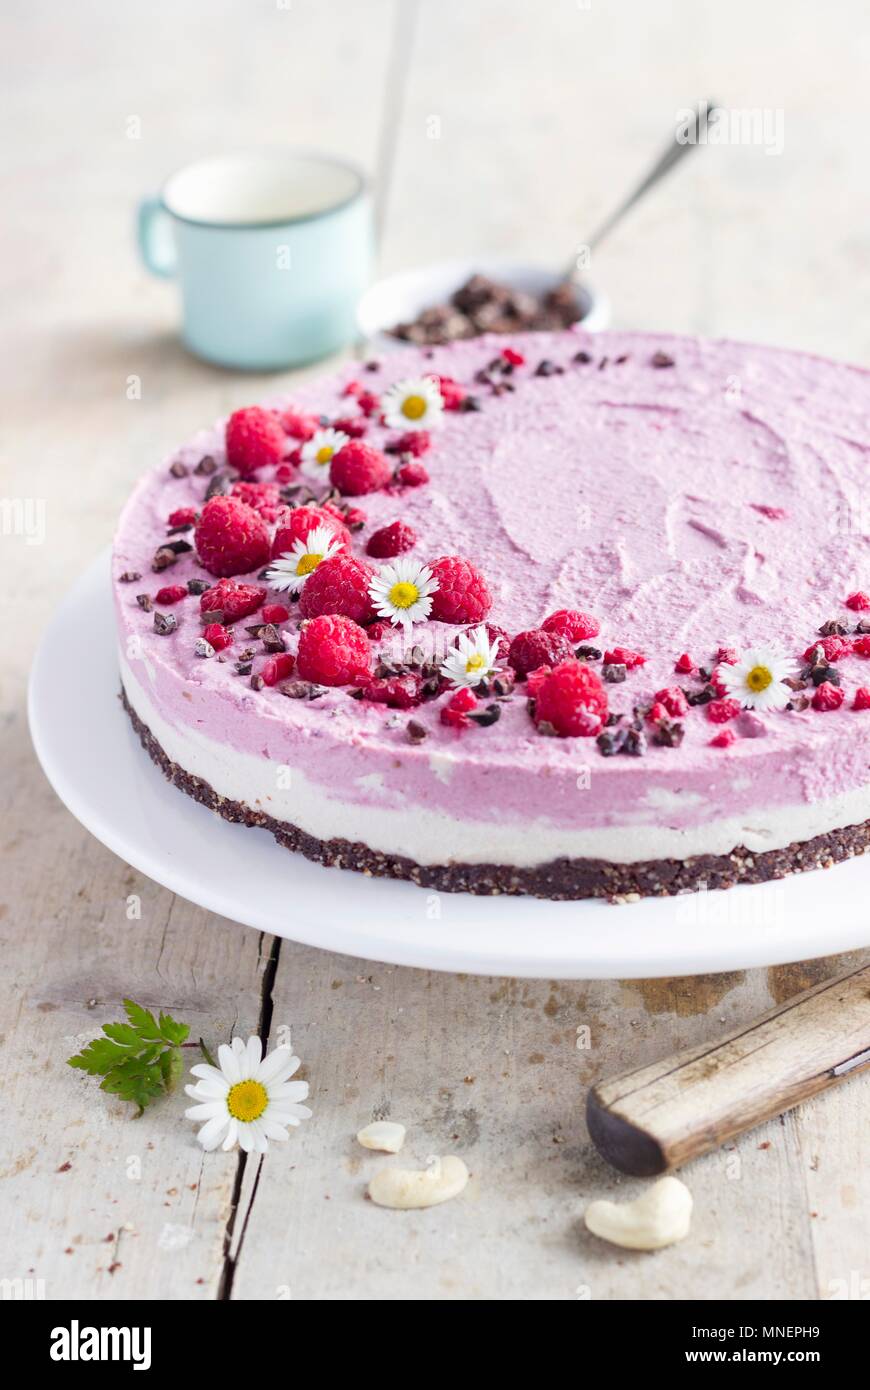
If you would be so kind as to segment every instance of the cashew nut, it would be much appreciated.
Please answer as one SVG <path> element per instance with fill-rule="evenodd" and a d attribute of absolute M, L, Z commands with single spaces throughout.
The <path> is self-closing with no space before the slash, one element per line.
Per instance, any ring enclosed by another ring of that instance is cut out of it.
<path fill-rule="evenodd" d="M 356 1139 L 363 1148 L 390 1153 L 397 1153 L 402 1147 L 405 1139 L 406 1131 L 405 1126 L 399 1123 L 387 1121 L 375 1121 L 361 1129 L 357 1134 Z"/>
<path fill-rule="evenodd" d="M 444 1202 L 457 1195 L 464 1189 L 468 1180 L 468 1169 L 460 1158 L 448 1155 L 430 1160 L 429 1166 L 423 1170 L 383 1168 L 370 1180 L 368 1192 L 375 1204 L 395 1209 L 424 1208 Z"/>
<path fill-rule="evenodd" d="M 663 1248 L 684 1238 L 689 1232 L 693 1202 L 690 1191 L 682 1181 L 672 1176 L 665 1176 L 633 1201 L 619 1204 L 608 1200 L 599 1200 L 590 1204 L 585 1213 L 585 1226 L 595 1235 L 621 1247 L 642 1250 L 654 1250 Z"/>

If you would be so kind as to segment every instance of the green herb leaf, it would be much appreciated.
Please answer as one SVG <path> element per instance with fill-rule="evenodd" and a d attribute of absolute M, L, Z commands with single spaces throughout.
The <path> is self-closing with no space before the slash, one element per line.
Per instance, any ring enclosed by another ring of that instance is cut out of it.
<path fill-rule="evenodd" d="M 137 1106 L 139 1115 L 156 1098 L 175 1089 L 181 1080 L 184 1068 L 181 1047 L 189 1035 L 190 1028 L 162 1012 L 157 1020 L 151 1012 L 128 998 L 123 1003 L 128 1021 L 103 1025 L 104 1036 L 96 1038 L 68 1061 L 69 1065 L 95 1076 L 102 1076 L 101 1089 Z"/>

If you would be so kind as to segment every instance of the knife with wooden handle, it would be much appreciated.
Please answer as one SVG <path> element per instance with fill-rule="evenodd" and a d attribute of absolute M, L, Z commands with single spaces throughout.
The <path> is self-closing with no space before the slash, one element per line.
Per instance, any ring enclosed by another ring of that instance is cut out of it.
<path fill-rule="evenodd" d="M 601 1154 L 620 1171 L 639 1176 L 657 1175 L 677 1167 L 767 1119 L 870 1068 L 870 965 L 818 985 L 713 1044 L 709 1043 L 595 1085 L 588 1094 L 586 1114 L 590 1136 Z"/>

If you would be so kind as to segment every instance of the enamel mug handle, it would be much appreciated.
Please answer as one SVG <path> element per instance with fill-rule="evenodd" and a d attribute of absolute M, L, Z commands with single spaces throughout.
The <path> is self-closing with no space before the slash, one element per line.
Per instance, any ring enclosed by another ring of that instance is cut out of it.
<path fill-rule="evenodd" d="M 139 250 L 144 264 L 151 273 L 162 278 L 171 278 L 176 272 L 177 262 L 170 217 L 159 198 L 149 198 L 140 202 L 137 221 Z"/>

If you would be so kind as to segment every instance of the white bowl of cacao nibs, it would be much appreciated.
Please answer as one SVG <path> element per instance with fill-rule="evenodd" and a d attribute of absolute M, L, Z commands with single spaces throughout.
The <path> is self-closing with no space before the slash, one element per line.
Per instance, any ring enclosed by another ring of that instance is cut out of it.
<path fill-rule="evenodd" d="M 485 332 L 507 334 L 539 330 L 558 330 L 578 321 L 588 332 L 605 328 L 611 319 L 608 299 L 585 280 L 579 288 L 564 281 L 558 272 L 536 265 L 503 257 L 479 256 L 472 259 L 443 262 L 398 273 L 375 282 L 363 296 L 356 311 L 360 333 L 368 343 L 382 350 L 410 344 L 425 347 L 473 337 Z"/>

